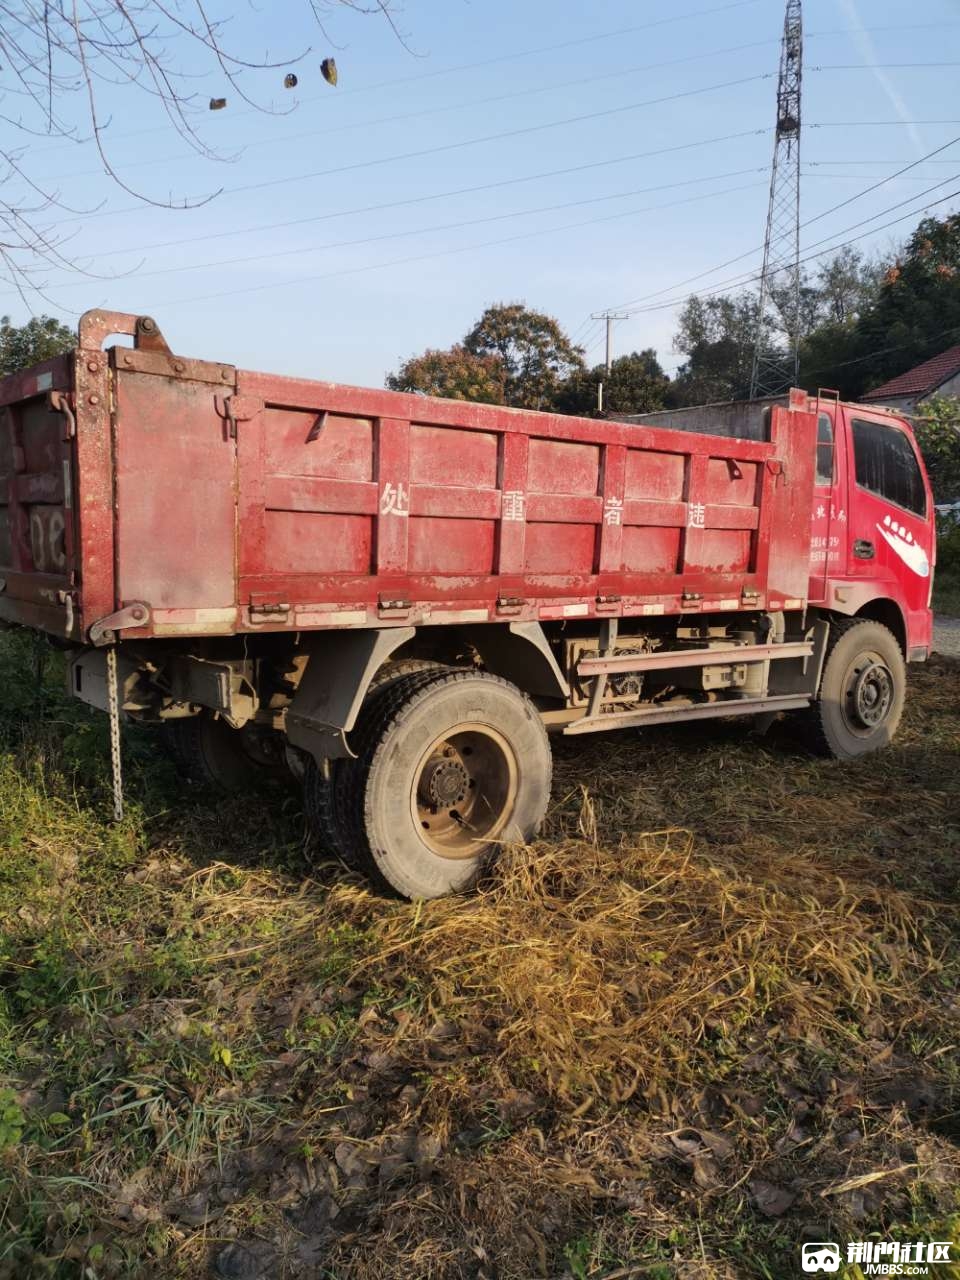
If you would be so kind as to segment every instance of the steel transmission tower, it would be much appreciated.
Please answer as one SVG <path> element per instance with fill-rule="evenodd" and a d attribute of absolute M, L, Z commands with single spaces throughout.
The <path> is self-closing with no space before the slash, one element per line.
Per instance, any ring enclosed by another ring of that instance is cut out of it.
<path fill-rule="evenodd" d="M 779 70 L 775 139 L 755 345 L 751 376 L 751 398 L 779 395 L 798 381 L 800 294 L 799 235 L 802 37 L 801 0 L 787 0 Z M 787 349 L 784 353 L 782 330 L 786 329 Z"/>

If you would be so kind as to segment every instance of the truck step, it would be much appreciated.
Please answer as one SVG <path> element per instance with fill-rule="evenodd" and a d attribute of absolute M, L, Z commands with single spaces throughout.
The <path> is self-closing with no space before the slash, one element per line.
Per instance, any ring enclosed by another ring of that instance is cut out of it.
<path fill-rule="evenodd" d="M 742 715 L 769 713 L 798 709 L 808 706 L 810 702 L 809 696 L 793 695 L 779 695 L 760 698 L 734 699 L 670 709 L 662 705 L 599 716 L 586 716 L 571 723 L 563 729 L 563 734 L 571 736 L 604 730 L 691 720 L 702 720 Z"/>

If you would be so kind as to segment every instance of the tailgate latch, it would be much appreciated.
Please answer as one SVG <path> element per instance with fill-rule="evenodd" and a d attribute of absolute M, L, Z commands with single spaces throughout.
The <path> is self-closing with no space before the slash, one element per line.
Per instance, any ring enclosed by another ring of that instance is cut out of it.
<path fill-rule="evenodd" d="M 215 396 L 215 407 L 218 415 L 226 421 L 228 439 L 237 439 L 237 422 L 254 419 L 264 408 L 264 401 L 253 397 L 236 394 L 229 396 Z"/>
<path fill-rule="evenodd" d="M 57 412 L 63 415 L 66 421 L 64 440 L 70 440 L 76 436 L 76 420 L 70 394 L 66 392 L 54 390 L 48 393 L 48 406 L 51 412 Z"/>

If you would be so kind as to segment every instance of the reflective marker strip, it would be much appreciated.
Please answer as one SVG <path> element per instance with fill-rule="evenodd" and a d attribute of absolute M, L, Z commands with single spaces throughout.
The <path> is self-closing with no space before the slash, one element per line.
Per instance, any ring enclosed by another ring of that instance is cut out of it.
<path fill-rule="evenodd" d="M 361 626 L 367 623 L 367 610 L 332 611 L 310 610 L 297 610 L 295 614 L 295 624 L 303 627 L 322 626 Z"/>
<path fill-rule="evenodd" d="M 484 622 L 488 621 L 489 613 L 487 609 L 480 608 L 476 609 L 454 610 L 428 610 L 424 612 L 423 623 L 428 624 Z"/>

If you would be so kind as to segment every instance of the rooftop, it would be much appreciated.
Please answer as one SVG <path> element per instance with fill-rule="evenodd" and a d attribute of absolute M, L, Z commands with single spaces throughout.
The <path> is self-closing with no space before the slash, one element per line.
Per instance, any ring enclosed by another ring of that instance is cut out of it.
<path fill-rule="evenodd" d="M 956 345 L 862 395 L 862 401 L 882 401 L 893 397 L 922 396 L 930 393 L 947 380 L 960 372 L 960 345 Z"/>

